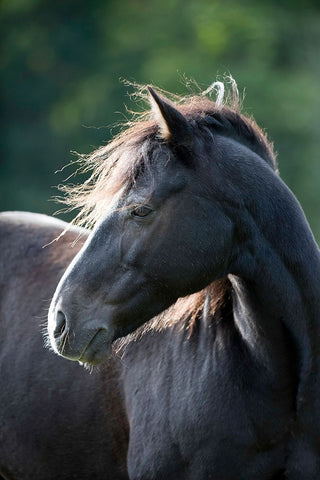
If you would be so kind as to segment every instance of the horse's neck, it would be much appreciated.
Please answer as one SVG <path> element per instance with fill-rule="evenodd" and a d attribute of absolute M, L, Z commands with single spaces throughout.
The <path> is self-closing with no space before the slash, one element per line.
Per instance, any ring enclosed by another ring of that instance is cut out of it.
<path fill-rule="evenodd" d="M 243 338 L 254 348 L 272 348 L 279 337 L 279 329 L 284 327 L 291 337 L 297 349 L 299 355 L 312 352 L 315 331 L 320 334 L 320 298 L 319 294 L 320 276 L 320 257 L 316 245 L 311 245 L 308 252 L 301 251 L 301 245 L 291 245 L 287 246 L 286 256 L 299 259 L 291 263 L 287 262 L 279 250 L 279 245 L 275 248 L 270 245 L 264 245 L 264 251 L 256 262 L 253 258 L 247 258 L 248 264 L 245 268 L 245 274 L 231 275 L 229 277 L 233 286 L 234 298 L 234 316 Z M 309 256 L 312 250 L 314 255 Z M 266 240 L 261 238 L 262 243 Z"/>
<path fill-rule="evenodd" d="M 230 276 L 234 294 L 234 318 L 243 338 L 257 355 L 266 358 L 269 365 L 277 368 L 276 358 L 281 362 L 281 358 L 288 350 L 288 343 L 292 342 L 294 352 L 297 384 L 296 408 L 297 426 L 296 442 L 292 447 L 292 464 L 289 468 L 295 469 L 300 457 L 301 471 L 297 469 L 297 478 L 303 470 L 304 458 L 319 454 L 320 448 L 318 442 L 320 422 L 320 306 L 319 290 L 320 280 L 320 254 L 311 232 L 299 205 L 289 191 L 272 205 L 270 218 L 266 218 L 267 206 L 254 218 L 249 214 L 248 227 L 253 231 L 248 244 L 239 257 L 237 266 Z M 318 472 L 318 465 L 314 471 Z"/>
<path fill-rule="evenodd" d="M 235 312 L 245 336 L 246 318 L 260 324 L 259 328 L 268 328 L 281 323 L 290 331 L 298 345 L 303 344 L 303 350 L 308 349 L 308 337 L 304 332 L 320 330 L 320 309 L 319 296 L 320 274 L 320 254 L 302 210 L 296 198 L 279 178 L 265 169 L 265 178 L 260 178 L 245 185 L 244 190 L 250 190 L 250 196 L 244 196 L 243 203 L 245 207 L 240 218 L 239 212 L 233 212 L 237 238 L 239 242 L 235 250 L 230 272 L 235 294 Z M 261 183 L 264 187 L 264 192 L 261 192 Z"/>

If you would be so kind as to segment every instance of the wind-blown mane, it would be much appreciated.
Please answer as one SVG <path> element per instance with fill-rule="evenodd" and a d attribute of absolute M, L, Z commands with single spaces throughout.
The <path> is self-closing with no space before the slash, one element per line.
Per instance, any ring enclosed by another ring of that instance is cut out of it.
<path fill-rule="evenodd" d="M 105 212 L 107 205 L 120 190 L 133 184 L 137 171 L 142 168 L 148 170 L 154 151 L 164 146 L 159 133 L 159 127 L 151 109 L 138 114 L 138 119 L 125 124 L 122 132 L 106 145 L 99 148 L 88 155 L 79 155 L 78 161 L 79 167 L 76 172 L 86 173 L 90 172 L 89 178 L 81 184 L 73 185 L 63 185 L 59 188 L 67 195 L 61 201 L 67 205 L 68 211 L 78 210 L 79 212 L 72 223 L 80 224 L 92 228 Z M 182 97 L 174 96 L 175 106 L 188 120 L 192 124 L 200 129 L 197 133 L 205 132 L 213 135 L 217 133 L 233 138 L 246 146 L 259 155 L 271 166 L 276 169 L 276 160 L 272 145 L 253 119 L 240 114 L 240 106 L 239 97 L 236 85 L 232 82 L 232 89 L 225 102 L 222 95 L 218 94 L 219 101 L 213 101 L 202 95 L 195 95 Z M 224 92 L 224 85 L 216 81 L 205 93 L 209 93 L 217 88 Z M 146 87 L 141 87 L 139 96 L 147 100 Z M 168 97 L 170 93 L 164 92 Z"/>
<path fill-rule="evenodd" d="M 89 178 L 82 184 L 62 186 L 61 189 L 66 195 L 62 201 L 68 206 L 67 211 L 79 210 L 73 222 L 91 228 L 101 219 L 109 205 L 134 183 L 139 171 L 147 171 L 152 178 L 152 164 L 160 150 L 166 149 L 165 141 L 162 137 L 159 125 L 151 109 L 139 114 L 137 119 L 126 124 L 122 132 L 106 145 L 87 155 L 79 155 L 80 168 L 76 172 L 90 173 Z M 224 99 L 225 86 L 220 82 L 215 82 L 202 94 L 182 97 L 172 96 L 176 109 L 180 111 L 194 129 L 197 135 L 214 137 L 216 133 L 232 138 L 251 149 L 269 164 L 271 168 L 276 169 L 276 160 L 272 145 L 253 119 L 241 114 L 237 86 L 231 77 L 231 89 Z M 203 310 L 205 303 L 208 314 L 214 315 L 230 295 L 230 282 L 225 279 L 215 282 L 200 292 L 178 300 L 175 305 L 149 323 L 145 328 L 162 328 L 172 324 L 181 319 L 188 319 L 188 325 L 194 325 L 195 320 Z M 137 95 L 146 100 L 147 87 L 141 87 Z M 206 96 L 217 90 L 217 98 L 215 102 Z M 170 96 L 166 91 L 166 96 Z"/>

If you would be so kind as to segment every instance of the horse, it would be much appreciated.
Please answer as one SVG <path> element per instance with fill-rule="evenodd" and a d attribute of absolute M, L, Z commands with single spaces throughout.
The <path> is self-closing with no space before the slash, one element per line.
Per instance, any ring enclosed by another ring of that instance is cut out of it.
<path fill-rule="evenodd" d="M 46 317 L 49 303 L 58 282 L 67 266 L 83 244 L 88 233 L 83 229 L 72 227 L 59 241 L 53 242 L 66 228 L 66 223 L 45 215 L 20 212 L 5 212 L 0 214 L 0 370 L 1 374 L 0 405 L 0 480 L 66 480 L 75 479 L 82 480 L 106 478 L 128 480 L 125 464 L 128 428 L 118 377 L 118 368 L 115 361 L 106 362 L 106 367 L 91 374 L 77 364 L 64 361 L 45 348 L 41 325 Z"/>
<path fill-rule="evenodd" d="M 212 87 L 219 90 L 216 102 L 202 95 L 170 99 L 148 86 L 151 116 L 136 121 L 105 146 L 86 158 L 85 168 L 93 171 L 85 183 L 68 188 L 69 204 L 81 210 L 76 219 L 93 228 L 88 231 L 49 220 L 6 214 L 2 250 L 6 273 L 1 269 L 1 321 L 4 326 L 1 363 L 9 385 L 1 395 L 3 439 L 11 439 L 0 449 L 0 472 L 4 479 L 99 478 L 141 480 L 215 480 L 320 479 L 320 387 L 319 312 L 320 253 L 299 202 L 279 176 L 272 144 L 254 121 L 240 113 L 236 84 L 229 107 L 223 100 L 223 86 L 216 82 Z M 52 295 L 48 316 L 48 337 L 52 348 L 60 357 L 42 349 L 36 317 Z M 78 363 L 94 367 L 91 377 Z"/>

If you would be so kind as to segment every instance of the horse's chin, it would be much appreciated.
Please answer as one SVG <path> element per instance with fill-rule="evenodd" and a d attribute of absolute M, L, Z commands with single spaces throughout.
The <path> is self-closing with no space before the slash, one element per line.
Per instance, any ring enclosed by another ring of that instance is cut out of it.
<path fill-rule="evenodd" d="M 94 336 L 89 343 L 84 351 L 83 351 L 79 360 L 81 362 L 88 363 L 92 365 L 96 365 L 101 363 L 105 361 L 110 357 L 111 353 L 111 346 L 113 338 L 112 337 L 109 330 L 101 329 Z"/>
<path fill-rule="evenodd" d="M 63 349 L 57 349 L 58 354 L 65 358 L 74 361 L 87 365 L 98 365 L 106 361 L 110 358 L 112 351 L 112 338 L 108 330 L 100 328 L 84 346 L 66 344 Z"/>

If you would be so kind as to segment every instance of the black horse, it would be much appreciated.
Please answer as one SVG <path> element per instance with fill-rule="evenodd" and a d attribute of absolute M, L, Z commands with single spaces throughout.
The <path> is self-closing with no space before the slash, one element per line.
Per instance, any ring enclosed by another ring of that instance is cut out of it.
<path fill-rule="evenodd" d="M 65 223 L 42 215 L 12 212 L 0 214 L 0 376 L 1 380 L 0 397 L 0 478 L 8 480 L 49 480 L 128 479 L 125 462 L 128 442 L 128 427 L 118 379 L 119 373 L 115 362 L 110 359 L 106 366 L 90 374 L 77 364 L 64 361 L 44 348 L 44 342 L 40 325 L 44 323 L 46 313 L 55 288 L 63 272 L 83 243 L 87 232 L 72 228 L 59 241 L 51 243 L 66 227 Z"/>
<path fill-rule="evenodd" d="M 71 229 L 55 243 L 40 248 L 61 232 L 63 225 L 16 215 L 3 217 L 1 225 L 3 264 L 1 271 L 1 366 L 2 370 L 1 417 L 0 472 L 7 479 L 100 478 L 220 480 L 320 479 L 320 303 L 319 298 L 320 254 L 299 203 L 277 175 L 273 150 L 258 126 L 233 108 L 199 97 L 188 98 L 175 105 L 149 88 L 154 119 L 139 121 L 87 160 L 94 169 L 90 180 L 70 192 L 70 201 L 83 208 L 79 215 L 95 226 L 80 251 L 81 244 L 72 249 L 69 244 L 84 231 Z M 77 252 L 57 287 L 49 311 L 48 332 L 53 349 L 66 358 L 93 365 L 106 361 L 91 375 L 75 363 L 64 362 L 41 348 L 37 317 L 54 291 L 57 278 Z"/>

